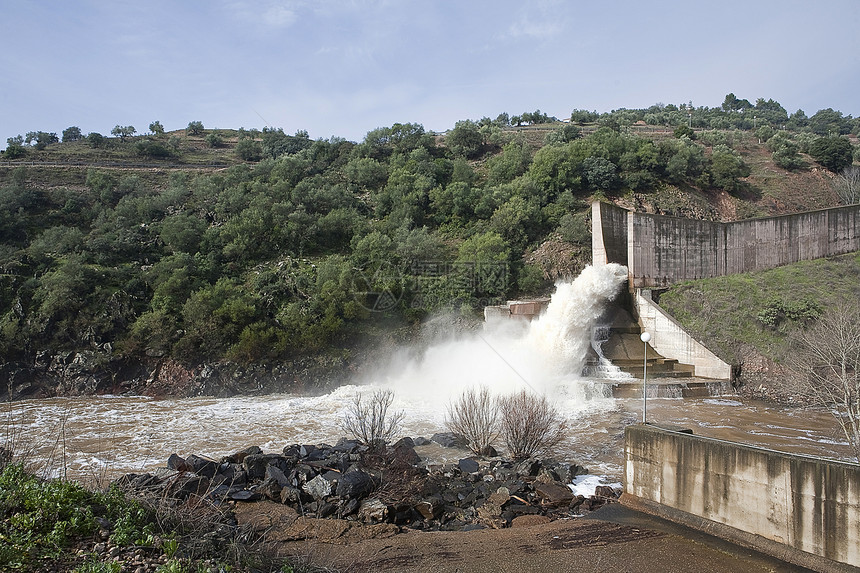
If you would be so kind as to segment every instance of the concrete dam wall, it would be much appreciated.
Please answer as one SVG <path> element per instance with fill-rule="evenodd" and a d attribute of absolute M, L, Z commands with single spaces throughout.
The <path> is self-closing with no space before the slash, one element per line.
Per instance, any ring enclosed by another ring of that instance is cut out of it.
<path fill-rule="evenodd" d="M 849 571 L 860 565 L 860 465 L 804 456 L 792 455 L 645 425 L 632 425 L 625 429 L 625 477 L 623 503 L 758 549 L 787 561 L 822 571 Z"/>
<path fill-rule="evenodd" d="M 832 256 L 860 250 L 860 205 L 847 206 L 775 217 L 723 223 L 631 212 L 607 203 L 594 203 L 592 207 L 593 259 L 595 264 L 613 262 L 628 265 L 632 288 L 664 288 L 676 282 L 768 269 L 800 261 Z"/>

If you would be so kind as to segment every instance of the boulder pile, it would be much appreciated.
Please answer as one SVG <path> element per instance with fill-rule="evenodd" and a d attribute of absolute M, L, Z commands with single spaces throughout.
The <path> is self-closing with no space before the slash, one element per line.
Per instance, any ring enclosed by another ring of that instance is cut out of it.
<path fill-rule="evenodd" d="M 529 524 L 586 513 L 616 499 L 619 493 L 607 486 L 599 486 L 592 497 L 575 496 L 568 486 L 576 476 L 589 472 L 578 464 L 545 459 L 528 459 L 515 462 L 498 458 L 464 457 L 454 464 L 425 465 L 414 446 L 430 443 L 426 438 L 404 438 L 392 445 L 372 448 L 353 440 L 342 439 L 335 445 L 289 445 L 280 453 L 265 453 L 256 445 L 217 460 L 195 455 L 184 457 L 171 455 L 165 468 L 146 474 L 127 474 L 117 481 L 122 485 L 148 495 L 180 499 L 198 496 L 219 504 L 248 503 L 266 499 L 291 506 L 301 515 L 319 518 L 348 519 L 370 524 L 389 523 L 408 528 L 428 530 L 467 530 L 487 527 L 498 528 Z M 438 433 L 430 439 L 445 447 L 462 447 L 461 437 Z"/>

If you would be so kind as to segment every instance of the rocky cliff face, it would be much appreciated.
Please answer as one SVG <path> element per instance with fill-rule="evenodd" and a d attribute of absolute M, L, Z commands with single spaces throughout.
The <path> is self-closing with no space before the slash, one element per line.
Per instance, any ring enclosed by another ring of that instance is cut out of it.
<path fill-rule="evenodd" d="M 209 363 L 186 365 L 169 358 L 148 358 L 142 361 L 113 360 L 106 352 L 86 351 L 52 354 L 41 352 L 32 363 L 7 363 L 0 366 L 0 375 L 8 382 L 0 391 L 2 400 L 104 394 L 124 394 L 186 397 L 207 395 L 221 397 L 236 395 L 275 392 L 316 392 L 329 389 L 345 381 L 356 368 L 355 361 L 347 357 L 311 356 L 272 365 L 252 365 L 244 366 L 233 363 Z"/>

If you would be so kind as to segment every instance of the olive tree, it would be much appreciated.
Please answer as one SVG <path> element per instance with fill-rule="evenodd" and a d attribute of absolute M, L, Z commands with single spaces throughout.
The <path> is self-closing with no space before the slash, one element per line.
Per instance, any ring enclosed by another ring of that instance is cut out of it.
<path fill-rule="evenodd" d="M 794 349 L 789 358 L 789 363 L 801 376 L 801 389 L 814 401 L 832 412 L 853 451 L 856 458 L 860 461 L 860 306 L 855 302 L 851 304 L 844 303 L 837 305 L 824 312 L 811 327 L 797 331 L 793 337 Z"/>

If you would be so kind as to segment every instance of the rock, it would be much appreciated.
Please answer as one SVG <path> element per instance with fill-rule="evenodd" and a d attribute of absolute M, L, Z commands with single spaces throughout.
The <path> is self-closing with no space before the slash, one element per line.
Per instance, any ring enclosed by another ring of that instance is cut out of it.
<path fill-rule="evenodd" d="M 544 482 L 536 482 L 534 485 L 535 492 L 541 500 L 542 504 L 553 507 L 557 506 L 570 504 L 574 497 L 572 491 L 566 486 L 558 482 L 542 483 Z"/>
<path fill-rule="evenodd" d="M 313 468 L 304 464 L 298 464 L 289 475 L 288 479 L 291 485 L 298 487 L 310 481 L 316 474 Z"/>
<path fill-rule="evenodd" d="M 537 476 L 539 473 L 541 468 L 541 464 L 540 460 L 529 458 L 521 461 L 514 466 L 514 470 L 518 475 L 525 476 Z"/>
<path fill-rule="evenodd" d="M 256 489 L 260 494 L 273 501 L 281 501 L 281 494 L 283 487 L 275 478 L 268 478 Z"/>
<path fill-rule="evenodd" d="M 596 486 L 594 496 L 597 497 L 611 499 L 616 499 L 618 496 L 615 490 L 611 486 L 601 485 Z"/>
<path fill-rule="evenodd" d="M 317 510 L 318 517 L 323 518 L 328 517 L 332 515 L 337 511 L 338 507 L 335 503 L 328 502 L 322 503 Z"/>
<path fill-rule="evenodd" d="M 263 498 L 260 493 L 247 490 L 238 490 L 228 495 L 229 499 L 236 501 L 249 502 L 253 502 L 258 501 Z"/>
<path fill-rule="evenodd" d="M 215 476 L 213 476 L 212 483 L 218 485 L 225 484 L 234 485 L 247 483 L 248 475 L 242 464 L 234 463 L 223 463 L 218 466 Z"/>
<path fill-rule="evenodd" d="M 304 501 L 303 498 L 303 492 L 299 489 L 288 484 L 287 486 L 283 487 L 280 495 L 281 503 L 288 504 L 299 504 Z"/>
<path fill-rule="evenodd" d="M 192 495 L 205 495 L 209 488 L 210 482 L 206 477 L 187 472 L 176 475 L 168 484 L 166 491 L 169 496 L 179 499 L 185 499 Z"/>
<path fill-rule="evenodd" d="M 431 441 L 424 437 L 418 437 L 413 440 L 414 446 L 423 446 L 428 445 L 432 442 Z"/>
<path fill-rule="evenodd" d="M 199 475 L 205 476 L 210 479 L 214 477 L 217 467 L 216 462 L 193 454 L 188 456 L 185 461 L 188 466 L 190 466 L 190 470 Z"/>
<path fill-rule="evenodd" d="M 372 524 L 385 522 L 388 518 L 389 510 L 388 505 L 378 499 L 368 499 L 362 502 L 358 511 L 358 516 L 361 521 Z"/>
<path fill-rule="evenodd" d="M 549 517 L 541 515 L 521 515 L 514 518 L 511 522 L 511 527 L 516 528 L 532 527 L 533 526 L 548 523 L 552 521 Z"/>
<path fill-rule="evenodd" d="M 415 445 L 412 439 L 408 437 L 404 437 L 397 441 L 391 448 L 394 458 L 400 462 L 409 465 L 415 465 L 420 463 L 421 459 L 415 451 L 414 448 Z"/>
<path fill-rule="evenodd" d="M 464 436 L 451 432 L 435 433 L 430 439 L 443 447 L 464 449 L 468 449 L 468 442 Z"/>
<path fill-rule="evenodd" d="M 361 503 L 359 499 L 355 498 L 351 498 L 343 505 L 339 513 L 339 517 L 343 518 L 353 514 L 357 511 Z"/>
<path fill-rule="evenodd" d="M 368 495 L 374 488 L 375 484 L 372 476 L 360 470 L 352 470 L 341 476 L 337 483 L 336 495 L 342 499 L 353 498 L 362 498 Z"/>
<path fill-rule="evenodd" d="M 314 477 L 314 478 L 302 486 L 302 489 L 318 501 L 332 495 L 333 483 L 321 475 Z"/>
<path fill-rule="evenodd" d="M 444 502 L 442 498 L 434 496 L 418 502 L 415 506 L 415 510 L 419 513 L 427 520 L 437 519 L 442 513 L 444 509 Z"/>
<path fill-rule="evenodd" d="M 478 471 L 480 466 L 476 460 L 468 458 L 459 459 L 458 466 L 461 472 L 468 474 L 474 473 Z"/>
<path fill-rule="evenodd" d="M 277 482 L 280 487 L 282 488 L 289 485 L 289 481 L 287 477 L 283 471 L 279 467 L 272 465 L 266 466 L 265 479 L 267 480 L 271 479 Z"/>
<path fill-rule="evenodd" d="M 167 468 L 173 470 L 182 472 L 189 471 L 185 459 L 174 453 L 170 455 L 167 461 Z"/>
<path fill-rule="evenodd" d="M 264 479 L 266 472 L 267 465 L 275 465 L 284 471 L 287 467 L 287 463 L 283 456 L 276 454 L 248 454 L 243 461 L 243 466 L 249 478 L 257 480 Z"/>
<path fill-rule="evenodd" d="M 333 448 L 331 448 L 333 452 L 342 453 L 353 453 L 359 450 L 362 444 L 357 440 L 352 440 L 345 438 L 341 438 Z"/>
<path fill-rule="evenodd" d="M 257 446 L 251 446 L 236 452 L 226 457 L 222 460 L 231 463 L 242 463 L 245 458 L 249 455 L 258 455 L 263 453 L 261 448 Z"/>

